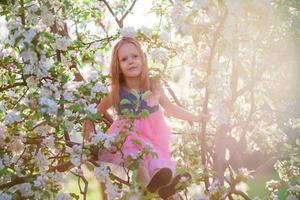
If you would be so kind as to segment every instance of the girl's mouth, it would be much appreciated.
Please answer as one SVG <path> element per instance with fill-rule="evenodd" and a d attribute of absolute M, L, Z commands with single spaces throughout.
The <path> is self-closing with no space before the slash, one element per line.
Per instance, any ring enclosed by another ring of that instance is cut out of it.
<path fill-rule="evenodd" d="M 129 71 L 134 70 L 138 67 L 133 66 L 133 67 L 128 68 Z"/>

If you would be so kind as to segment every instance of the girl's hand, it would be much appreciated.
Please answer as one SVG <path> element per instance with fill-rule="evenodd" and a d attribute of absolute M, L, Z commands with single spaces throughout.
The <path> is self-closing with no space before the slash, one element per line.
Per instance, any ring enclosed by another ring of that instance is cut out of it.
<path fill-rule="evenodd" d="M 203 113 L 205 112 L 201 113 L 198 117 L 199 122 L 198 120 L 197 122 L 199 123 L 208 122 L 211 116 L 211 114 L 207 113 Z"/>

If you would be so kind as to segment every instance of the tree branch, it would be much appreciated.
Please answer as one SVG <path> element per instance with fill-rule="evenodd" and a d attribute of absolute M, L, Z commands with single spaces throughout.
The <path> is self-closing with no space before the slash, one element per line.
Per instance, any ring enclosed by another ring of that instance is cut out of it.
<path fill-rule="evenodd" d="M 19 86 L 26 86 L 27 84 L 28 83 L 21 81 L 23 82 L 17 82 L 11 85 L 8 85 L 0 87 L 0 92 L 2 92 L 9 89 Z"/>
<path fill-rule="evenodd" d="M 123 27 L 123 22 L 126 17 L 132 10 L 137 1 L 138 0 L 134 0 L 129 8 L 122 17 L 120 21 Z"/>
<path fill-rule="evenodd" d="M 108 9 L 109 11 L 112 15 L 117 23 L 120 29 L 121 28 L 123 27 L 123 23 L 122 25 L 121 23 L 113 11 L 111 7 L 107 1 L 105 0 L 99 0 L 103 2 L 104 2 L 104 3 Z"/>

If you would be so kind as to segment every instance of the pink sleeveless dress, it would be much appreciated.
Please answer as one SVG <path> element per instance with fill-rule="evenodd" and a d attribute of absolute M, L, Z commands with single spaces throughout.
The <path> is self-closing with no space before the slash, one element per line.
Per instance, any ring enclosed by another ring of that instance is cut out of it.
<path fill-rule="evenodd" d="M 120 94 L 120 99 L 127 99 L 132 103 L 130 104 L 120 105 L 120 111 L 124 109 L 128 109 L 136 114 L 140 113 L 142 109 L 146 109 L 149 111 L 149 115 L 145 118 L 141 119 L 136 119 L 133 123 L 133 130 L 127 138 L 122 149 L 122 153 L 115 153 L 100 151 L 99 154 L 99 160 L 102 161 L 124 166 L 126 166 L 126 162 L 125 164 L 123 159 L 129 156 L 135 157 L 146 147 L 151 147 L 153 151 L 157 154 L 157 158 L 150 155 L 145 156 L 142 161 L 144 165 L 147 169 L 150 176 L 152 176 L 155 170 L 159 168 L 168 167 L 174 172 L 175 170 L 175 162 L 171 160 L 170 152 L 170 148 L 169 148 L 171 136 L 171 131 L 169 127 L 165 121 L 164 117 L 159 105 L 149 106 L 147 102 L 140 99 L 141 102 L 139 108 L 135 110 L 133 105 L 133 101 L 137 98 L 133 94 L 124 89 L 121 89 Z M 128 121 L 120 116 L 115 120 L 111 126 L 107 131 L 107 134 L 122 134 L 128 125 Z M 134 142 L 134 140 L 139 140 L 142 145 L 139 145 Z"/>

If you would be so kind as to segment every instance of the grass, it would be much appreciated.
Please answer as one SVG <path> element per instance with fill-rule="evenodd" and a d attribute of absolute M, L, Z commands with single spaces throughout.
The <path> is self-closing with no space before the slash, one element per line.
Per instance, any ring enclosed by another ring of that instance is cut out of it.
<path fill-rule="evenodd" d="M 89 171 L 87 168 L 84 168 L 83 172 L 88 182 L 88 187 L 87 200 L 102 200 L 102 198 L 100 192 L 100 185 L 96 179 L 95 179 L 93 171 Z M 81 196 L 79 196 L 79 199 L 81 200 L 83 199 L 83 195 L 80 195 L 80 191 L 78 184 L 78 179 L 74 175 L 70 174 L 65 178 L 64 185 L 64 190 L 62 191 L 69 193 L 74 193 Z M 81 184 L 82 188 L 84 187 L 84 183 L 82 181 Z"/>
<path fill-rule="evenodd" d="M 247 182 L 248 188 L 247 192 L 250 197 L 253 198 L 257 196 L 261 198 L 267 195 L 268 191 L 266 187 L 265 186 L 265 182 L 271 180 L 271 179 L 276 180 L 280 180 L 277 173 L 275 172 L 270 172 L 266 173 L 259 174 L 252 180 L 250 180 Z M 286 194 L 286 189 L 282 189 L 278 191 L 277 194 L 280 200 L 285 200 L 287 195 Z"/>

